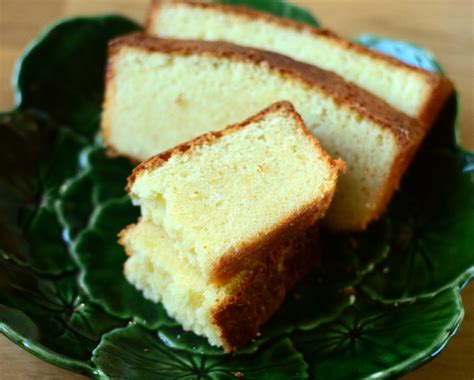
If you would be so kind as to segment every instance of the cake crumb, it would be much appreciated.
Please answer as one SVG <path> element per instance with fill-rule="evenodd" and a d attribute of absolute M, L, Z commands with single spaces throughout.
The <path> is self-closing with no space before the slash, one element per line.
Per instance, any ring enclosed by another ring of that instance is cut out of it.
<path fill-rule="evenodd" d="M 176 104 L 180 106 L 182 106 L 186 104 L 186 100 L 182 94 L 180 94 L 176 97 L 175 102 Z"/>
<path fill-rule="evenodd" d="M 238 371 L 239 372 L 235 372 L 234 375 L 235 377 L 239 379 L 243 379 L 245 376 L 242 372 Z"/>

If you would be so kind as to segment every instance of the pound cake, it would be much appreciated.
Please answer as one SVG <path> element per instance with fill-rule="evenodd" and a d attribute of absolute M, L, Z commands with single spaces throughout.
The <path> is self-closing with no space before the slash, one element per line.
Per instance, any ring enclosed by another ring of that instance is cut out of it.
<path fill-rule="evenodd" d="M 255 337 L 261 324 L 273 313 L 283 300 L 288 289 L 311 265 L 317 258 L 312 246 L 312 239 L 306 240 L 304 234 L 326 211 L 334 194 L 339 170 L 344 166 L 342 162 L 331 159 L 307 129 L 289 102 L 279 102 L 242 123 L 228 127 L 222 131 L 207 134 L 155 156 L 139 165 L 129 178 L 128 191 L 135 203 L 141 205 L 141 217 L 137 224 L 128 227 L 120 233 L 120 242 L 130 257 L 125 264 L 126 277 L 150 299 L 162 302 L 167 312 L 183 325 L 185 329 L 207 337 L 210 343 L 231 351 Z"/>
<path fill-rule="evenodd" d="M 452 90 L 452 84 L 446 78 L 435 73 L 408 65 L 390 57 L 370 50 L 342 39 L 332 32 L 246 8 L 199 1 L 179 0 L 154 0 L 148 17 L 147 32 L 163 38 L 220 41 L 225 41 L 256 48 L 273 51 L 336 73 L 351 82 L 378 96 L 394 107 L 428 125 L 434 121 L 442 106 Z"/>
<path fill-rule="evenodd" d="M 394 109 L 373 95 L 345 81 L 337 75 L 277 54 L 220 42 L 169 40 L 159 39 L 141 34 L 134 34 L 116 39 L 110 43 L 106 90 L 102 123 L 102 137 L 111 151 L 139 160 L 146 159 L 157 153 L 202 134 L 242 120 L 275 102 L 285 100 L 292 102 L 310 130 L 332 157 L 340 157 L 346 162 L 347 172 L 340 178 L 335 198 L 323 223 L 335 230 L 361 230 L 381 214 L 398 185 L 402 175 L 427 131 L 417 121 Z"/>

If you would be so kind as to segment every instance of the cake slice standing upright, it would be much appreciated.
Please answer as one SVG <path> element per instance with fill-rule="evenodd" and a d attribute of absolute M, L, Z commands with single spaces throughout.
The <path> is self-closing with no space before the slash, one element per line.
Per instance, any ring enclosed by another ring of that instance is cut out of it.
<path fill-rule="evenodd" d="M 241 124 L 231 126 L 221 132 L 207 134 L 151 158 L 138 166 L 129 179 L 128 189 L 133 201 L 141 206 L 141 217 L 137 224 L 128 227 L 121 232 L 120 239 L 130 257 L 125 266 L 126 277 L 150 299 L 162 302 L 168 313 L 179 321 L 185 329 L 207 337 L 211 344 L 225 347 L 226 351 L 232 351 L 254 338 L 259 328 L 281 304 L 287 291 L 300 276 L 309 270 L 317 257 L 312 249 L 311 240 L 305 243 L 304 234 L 327 210 L 336 188 L 338 172 L 343 166 L 342 162 L 331 159 L 306 128 L 302 120 L 289 103 L 281 101 Z"/>

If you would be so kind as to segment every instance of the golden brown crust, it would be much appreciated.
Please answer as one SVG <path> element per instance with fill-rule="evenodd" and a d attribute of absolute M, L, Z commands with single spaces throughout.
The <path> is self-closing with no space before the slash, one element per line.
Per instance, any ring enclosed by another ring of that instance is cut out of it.
<path fill-rule="evenodd" d="M 148 16 L 146 28 L 147 32 L 152 33 L 153 18 L 159 13 L 161 7 L 171 3 L 181 3 L 191 7 L 218 11 L 229 14 L 233 14 L 253 20 L 257 19 L 295 31 L 313 35 L 318 38 L 322 37 L 329 40 L 334 44 L 339 46 L 348 51 L 353 51 L 368 56 L 377 61 L 415 73 L 420 76 L 429 84 L 432 89 L 423 106 L 420 110 L 417 118 L 423 125 L 430 126 L 435 120 L 449 96 L 452 92 L 454 87 L 449 79 L 434 72 L 410 65 L 388 55 L 367 48 L 361 45 L 353 43 L 342 38 L 331 30 L 316 28 L 309 25 L 285 18 L 254 10 L 246 7 L 191 0 L 153 0 Z"/>
<path fill-rule="evenodd" d="M 305 85 L 317 90 L 332 98 L 339 106 L 344 107 L 356 113 L 358 117 L 368 119 L 380 127 L 389 130 L 394 134 L 401 144 L 410 144 L 414 134 L 424 134 L 425 130 L 419 123 L 401 112 L 396 110 L 380 99 L 360 88 L 347 82 L 339 76 L 331 72 L 300 62 L 279 54 L 250 48 L 241 47 L 233 44 L 222 42 L 196 41 L 161 39 L 145 35 L 141 33 L 137 33 L 113 39 L 109 44 L 109 56 L 112 56 L 124 47 L 129 47 L 158 52 L 181 55 L 204 55 L 252 63 L 257 65 L 266 64 L 280 75 L 291 79 L 300 81 Z"/>
<path fill-rule="evenodd" d="M 231 352 L 248 343 L 258 335 L 259 329 L 282 304 L 286 295 L 295 282 L 315 267 L 320 264 L 320 255 L 318 235 L 318 228 L 314 225 L 306 232 L 299 235 L 286 245 L 276 248 L 259 263 L 250 274 L 242 281 L 234 292 L 212 310 L 212 322 L 219 327 L 225 350 Z"/>
<path fill-rule="evenodd" d="M 422 123 L 429 127 L 434 124 L 442 109 L 446 102 L 454 91 L 454 87 L 452 82 L 447 78 L 443 76 L 437 75 L 433 80 L 431 94 L 426 100 L 419 114 L 418 119 Z"/>
<path fill-rule="evenodd" d="M 209 282 L 217 285 L 221 285 L 226 283 L 237 274 L 251 267 L 257 262 L 264 261 L 270 256 L 273 256 L 275 251 L 283 244 L 287 244 L 296 236 L 301 234 L 311 226 L 318 220 L 322 218 L 329 207 L 335 191 L 336 179 L 333 179 L 334 186 L 325 195 L 321 200 L 318 200 L 304 207 L 290 217 L 282 220 L 271 230 L 266 233 L 262 234 L 251 242 L 231 251 L 226 252 L 213 267 Z"/>
<path fill-rule="evenodd" d="M 265 232 L 248 244 L 244 244 L 224 254 L 213 268 L 209 281 L 217 285 L 225 284 L 238 273 L 249 268 L 257 261 L 271 254 L 276 248 L 292 239 L 294 235 L 302 232 L 323 216 L 327 210 L 335 193 L 338 171 L 346 169 L 343 160 L 334 160 L 323 150 L 318 142 L 306 127 L 301 117 L 295 110 L 292 104 L 283 100 L 272 105 L 241 123 L 232 125 L 221 131 L 204 134 L 188 142 L 161 153 L 145 161 L 135 168 L 128 179 L 127 190 L 130 194 L 134 182 L 139 175 L 159 167 L 173 156 L 182 154 L 197 147 L 213 143 L 223 136 L 234 133 L 249 125 L 262 119 L 268 114 L 278 111 L 282 111 L 295 119 L 297 125 L 316 150 L 326 161 L 332 170 L 331 186 L 323 197 L 304 207 L 287 219 L 282 221 L 270 231 Z"/>

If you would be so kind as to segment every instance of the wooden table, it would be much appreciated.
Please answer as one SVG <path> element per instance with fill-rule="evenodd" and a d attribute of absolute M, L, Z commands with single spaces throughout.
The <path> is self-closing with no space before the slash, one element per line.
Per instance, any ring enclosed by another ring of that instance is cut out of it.
<path fill-rule="evenodd" d="M 301 0 L 297 2 L 312 10 L 325 25 L 347 36 L 365 32 L 413 41 L 432 50 L 438 58 L 455 83 L 462 96 L 462 137 L 466 148 L 474 149 L 474 43 L 474 4 L 473 0 L 396 0 Z M 0 110 L 9 109 L 13 104 L 12 92 L 9 83 L 14 62 L 28 41 L 35 37 L 45 25 L 63 16 L 84 15 L 115 12 L 130 16 L 138 20 L 143 20 L 149 0 L 0 0 Z M 432 362 L 405 378 L 414 380 L 431 379 L 474 379 L 474 286 L 470 285 L 462 294 L 466 311 L 465 319 L 457 335 L 442 353 Z M 0 336 L 0 379 L 78 379 L 83 378 L 52 366 L 28 354 Z"/>

